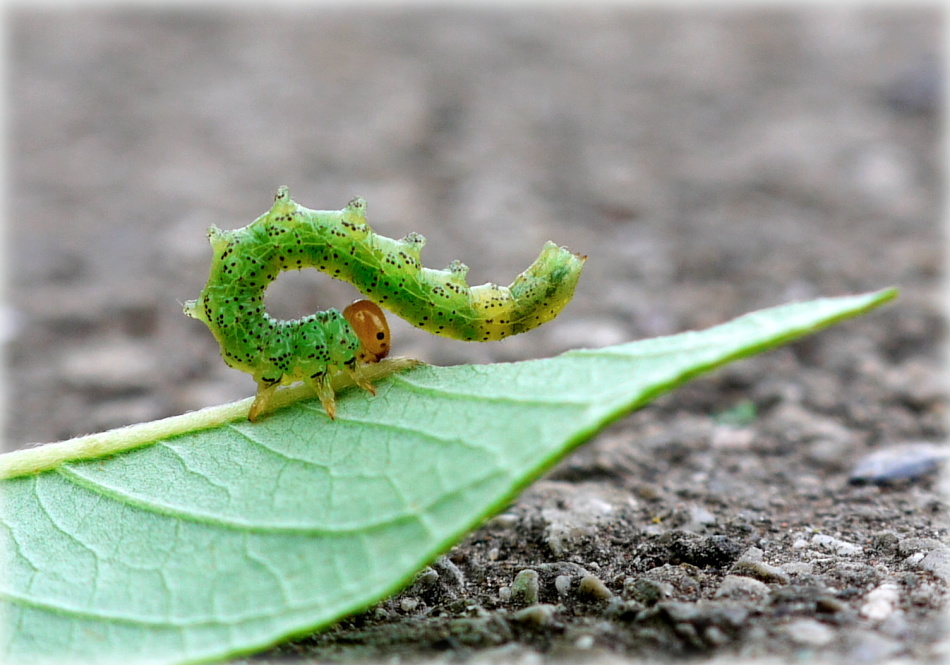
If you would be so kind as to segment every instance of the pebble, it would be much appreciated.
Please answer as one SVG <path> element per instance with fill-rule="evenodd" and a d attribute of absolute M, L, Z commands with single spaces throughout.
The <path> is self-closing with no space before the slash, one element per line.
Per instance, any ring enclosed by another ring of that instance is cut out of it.
<path fill-rule="evenodd" d="M 847 603 L 833 596 L 826 595 L 816 598 L 815 602 L 817 611 L 828 614 L 834 614 L 842 612 L 848 609 Z"/>
<path fill-rule="evenodd" d="M 920 568 L 931 572 L 945 581 L 950 580 L 950 552 L 945 548 L 940 548 L 929 551 L 919 563 Z"/>
<path fill-rule="evenodd" d="M 558 575 L 555 579 L 555 588 L 559 596 L 564 597 L 569 593 L 572 580 L 570 576 L 566 575 Z"/>
<path fill-rule="evenodd" d="M 511 587 L 511 600 L 522 605 L 528 606 L 537 604 L 539 599 L 539 576 L 536 570 L 529 569 L 524 569 L 517 574 Z"/>
<path fill-rule="evenodd" d="M 862 550 L 860 546 L 823 534 L 816 534 L 811 539 L 811 544 L 827 551 L 830 551 L 842 556 L 852 556 L 861 554 Z"/>
<path fill-rule="evenodd" d="M 717 523 L 717 517 L 710 511 L 704 507 L 693 505 L 688 508 L 689 525 L 699 527 L 711 525 Z"/>
<path fill-rule="evenodd" d="M 459 567 L 447 556 L 443 556 L 438 558 L 433 565 L 434 569 L 442 572 L 441 576 L 444 582 L 458 588 L 464 588 L 466 581 L 463 573 Z"/>
<path fill-rule="evenodd" d="M 716 646 L 722 646 L 728 643 L 730 640 L 729 636 L 719 628 L 715 626 L 709 626 L 703 630 L 703 637 L 706 643 Z"/>
<path fill-rule="evenodd" d="M 586 650 L 593 648 L 595 641 L 594 636 L 587 634 L 579 636 L 574 643 L 575 648 Z"/>
<path fill-rule="evenodd" d="M 417 574 L 412 585 L 422 588 L 428 587 L 433 585 L 438 581 L 439 577 L 438 573 L 431 567 L 428 566 Z"/>
<path fill-rule="evenodd" d="M 546 508 L 541 511 L 542 517 L 547 523 L 545 531 L 545 542 L 554 554 L 560 557 L 568 555 L 575 547 L 578 542 L 594 533 L 602 520 L 613 514 L 614 506 L 607 500 L 591 490 L 571 488 L 570 491 L 564 490 L 565 508 Z"/>
<path fill-rule="evenodd" d="M 848 649 L 845 660 L 852 663 L 886 663 L 904 648 L 899 642 L 877 632 L 858 630 L 848 636 L 853 645 Z"/>
<path fill-rule="evenodd" d="M 859 610 L 860 614 L 872 621 L 882 621 L 896 610 L 899 602 L 900 595 L 898 585 L 891 583 L 883 583 L 871 591 L 865 596 L 864 601 Z"/>
<path fill-rule="evenodd" d="M 869 483 L 884 485 L 904 481 L 915 480 L 936 472 L 950 455 L 947 445 L 923 442 L 916 442 L 897 445 L 877 450 L 861 459 L 854 467 L 849 478 L 850 484 L 865 484 Z"/>
<path fill-rule="evenodd" d="M 767 597 L 770 592 L 769 586 L 758 580 L 748 577 L 730 574 L 725 577 L 715 593 L 715 598 L 730 597 L 734 598 L 741 597 L 749 597 L 755 599 L 761 599 Z"/>
<path fill-rule="evenodd" d="M 898 609 L 891 613 L 887 618 L 882 621 L 878 627 L 882 633 L 893 638 L 902 639 L 906 638 L 910 633 L 911 627 L 904 612 Z"/>
<path fill-rule="evenodd" d="M 754 578 L 763 582 L 769 582 L 781 584 L 788 584 L 790 581 L 788 574 L 779 567 L 760 561 L 746 559 L 741 557 L 734 565 L 732 569 L 735 573 Z"/>
<path fill-rule="evenodd" d="M 918 552 L 914 554 L 907 557 L 904 561 L 905 564 L 916 567 L 927 555 L 922 552 Z"/>
<path fill-rule="evenodd" d="M 549 604 L 536 604 L 518 611 L 512 615 L 513 620 L 519 623 L 536 627 L 542 627 L 552 623 L 557 607 Z"/>
<path fill-rule="evenodd" d="M 600 601 L 609 600 L 613 594 L 599 578 L 593 575 L 586 575 L 581 580 L 578 586 L 577 593 L 579 597 L 587 599 Z"/>
<path fill-rule="evenodd" d="M 650 613 L 665 615 L 673 624 L 688 623 L 699 620 L 703 615 L 703 609 L 696 603 L 676 601 L 664 601 L 657 604 Z"/>
<path fill-rule="evenodd" d="M 858 447 L 858 442 L 855 436 L 850 434 L 845 437 L 821 438 L 808 444 L 804 454 L 808 460 L 823 468 L 834 471 L 842 470 L 848 467 Z"/>
<path fill-rule="evenodd" d="M 812 575 L 815 567 L 813 563 L 807 562 L 789 562 L 781 566 L 781 570 L 789 575 Z"/>
<path fill-rule="evenodd" d="M 497 528 L 506 529 L 515 527 L 521 523 L 521 521 L 518 515 L 511 513 L 501 513 L 490 519 L 486 526 Z"/>
<path fill-rule="evenodd" d="M 673 597 L 674 593 L 674 588 L 670 583 L 642 578 L 637 578 L 627 577 L 624 582 L 623 596 L 628 599 L 635 600 L 646 606 L 652 606 L 659 602 Z"/>
<path fill-rule="evenodd" d="M 790 639 L 799 644 L 812 647 L 820 647 L 829 644 L 834 638 L 834 630 L 831 628 L 815 620 L 806 618 L 794 620 L 785 626 L 785 631 Z"/>
<path fill-rule="evenodd" d="M 419 604 L 419 599 L 411 597 L 407 597 L 402 599 L 400 606 L 404 612 L 409 613 L 413 611 L 417 608 Z"/>
<path fill-rule="evenodd" d="M 899 544 L 900 540 L 896 534 L 890 532 L 886 532 L 873 535 L 870 544 L 871 548 L 876 551 L 887 556 L 896 556 L 899 552 Z"/>
<path fill-rule="evenodd" d="M 750 450 L 755 439 L 755 430 L 751 428 L 738 428 L 731 426 L 717 426 L 712 433 L 710 443 L 711 447 L 718 450 L 730 451 L 743 450 Z"/>
<path fill-rule="evenodd" d="M 928 552 L 935 549 L 941 549 L 946 547 L 941 541 L 935 538 L 917 537 L 911 537 L 900 540 L 897 545 L 897 550 L 900 555 L 905 556 L 920 552 Z"/>
<path fill-rule="evenodd" d="M 609 600 L 606 608 L 603 613 L 604 618 L 613 621 L 630 622 L 635 620 L 641 613 L 644 609 L 643 605 L 633 600 L 623 600 L 615 595 Z"/>
<path fill-rule="evenodd" d="M 753 546 L 751 546 L 742 553 L 736 563 L 743 562 L 758 562 L 764 560 L 764 551 L 760 548 Z"/>

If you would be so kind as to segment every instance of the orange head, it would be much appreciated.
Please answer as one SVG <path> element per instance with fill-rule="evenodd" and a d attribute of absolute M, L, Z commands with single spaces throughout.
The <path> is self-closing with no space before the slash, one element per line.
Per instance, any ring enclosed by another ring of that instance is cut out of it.
<path fill-rule="evenodd" d="M 386 357 L 390 351 L 391 341 L 390 331 L 386 317 L 378 305 L 368 300 L 357 300 L 344 309 L 343 315 L 353 328 L 361 342 L 362 348 L 359 358 L 360 363 L 375 363 Z"/>

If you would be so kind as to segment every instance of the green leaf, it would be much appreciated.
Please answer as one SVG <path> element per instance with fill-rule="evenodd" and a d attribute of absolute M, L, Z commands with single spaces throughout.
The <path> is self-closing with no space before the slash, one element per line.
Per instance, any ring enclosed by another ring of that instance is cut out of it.
<path fill-rule="evenodd" d="M 110 457 L 75 461 L 82 452 L 60 443 L 69 462 L 47 462 L 48 472 L 34 473 L 21 461 L 41 458 L 42 447 L 5 466 L 2 487 L 4 635 L 0 657 L 4 662 L 196 662 L 252 651 L 318 628 L 368 606 L 406 584 L 412 574 L 501 507 L 540 474 L 609 423 L 701 373 L 874 308 L 897 295 L 891 290 L 861 296 L 826 299 L 765 310 L 708 330 L 593 350 L 573 351 L 552 359 L 489 366 L 421 367 L 381 380 L 375 399 L 353 390 L 340 395 L 338 420 L 330 423 L 317 402 L 301 402 L 253 425 L 240 419 L 213 428 L 167 436 L 159 422 L 119 431 L 118 440 L 144 428 L 136 449 Z"/>

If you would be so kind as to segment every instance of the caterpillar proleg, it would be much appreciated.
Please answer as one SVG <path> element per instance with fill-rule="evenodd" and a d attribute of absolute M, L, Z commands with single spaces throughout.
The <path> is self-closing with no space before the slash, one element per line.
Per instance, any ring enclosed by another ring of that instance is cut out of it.
<path fill-rule="evenodd" d="M 315 211 L 303 207 L 291 200 L 287 186 L 278 189 L 272 209 L 247 226 L 230 232 L 212 226 L 207 233 L 214 252 L 209 280 L 198 299 L 185 302 L 184 313 L 205 323 L 221 345 L 222 356 L 228 365 L 254 375 L 259 391 L 249 416 L 252 421 L 265 412 L 270 398 L 279 386 L 303 380 L 314 387 L 331 419 L 335 416 L 335 400 L 329 377 L 336 372 L 347 372 L 358 386 L 375 393 L 372 384 L 361 376 L 360 363 L 378 362 L 390 349 L 389 328 L 379 304 L 414 325 L 435 334 L 467 341 L 492 341 L 530 330 L 556 317 L 572 297 L 586 258 L 548 241 L 537 260 L 508 287 L 488 283 L 470 288 L 466 281 L 467 266 L 455 260 L 444 271 L 422 267 L 420 253 L 426 238 L 412 232 L 400 241 L 375 234 L 365 220 L 366 201 L 358 197 L 339 211 Z M 342 312 L 331 309 L 296 320 L 276 320 L 264 310 L 264 291 L 282 271 L 312 267 L 353 285 L 370 301 L 358 301 Z"/>

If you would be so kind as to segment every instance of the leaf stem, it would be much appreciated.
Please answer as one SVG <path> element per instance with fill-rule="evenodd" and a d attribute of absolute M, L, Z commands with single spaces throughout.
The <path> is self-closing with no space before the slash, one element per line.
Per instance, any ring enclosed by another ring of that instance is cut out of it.
<path fill-rule="evenodd" d="M 229 422 L 246 418 L 254 397 L 153 421 L 131 425 L 50 444 L 32 444 L 25 448 L 0 455 L 0 480 L 33 474 L 50 470 L 64 463 L 107 456 L 157 442 L 174 436 L 217 427 Z M 377 364 L 363 366 L 363 373 L 371 382 L 424 363 L 417 360 L 399 357 L 384 360 Z M 304 383 L 280 390 L 273 399 L 273 409 L 282 408 L 303 399 L 315 396 L 314 391 Z M 348 375 L 340 374 L 333 378 L 333 387 L 336 391 L 354 384 Z"/>

